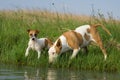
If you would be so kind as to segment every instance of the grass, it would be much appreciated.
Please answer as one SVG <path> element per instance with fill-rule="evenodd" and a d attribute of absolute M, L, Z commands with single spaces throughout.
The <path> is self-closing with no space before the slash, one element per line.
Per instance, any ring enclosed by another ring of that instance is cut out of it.
<path fill-rule="evenodd" d="M 111 16 L 109 16 L 109 19 L 105 19 L 100 13 L 96 16 L 91 17 L 82 15 L 61 14 L 57 13 L 53 13 L 46 11 L 34 10 L 28 11 L 30 10 L 22 10 L 14 11 L 9 10 L 5 11 L 0 11 L 0 62 L 8 64 L 22 65 L 35 66 L 45 67 L 45 66 L 49 67 L 60 68 L 66 68 L 84 70 L 103 71 L 109 71 L 107 72 L 116 71 L 120 72 L 120 59 L 119 61 L 120 53 L 119 46 L 118 47 L 118 48 L 115 46 L 119 45 L 119 44 L 120 40 L 120 21 L 118 20 L 113 20 L 115 19 Z M 104 32 L 101 28 L 98 29 L 102 38 L 104 44 L 107 48 L 108 57 L 106 61 L 103 60 L 103 55 L 100 49 L 96 46 L 89 45 L 89 52 L 87 56 L 83 54 L 82 55 L 82 51 L 80 51 L 77 57 L 71 61 L 71 64 L 69 64 L 69 57 L 71 56 L 72 52 L 67 52 L 58 58 L 58 60 L 55 64 L 51 65 L 48 64 L 48 55 L 47 50 L 43 51 L 39 60 L 37 58 L 37 53 L 34 51 L 30 51 L 29 57 L 25 58 L 25 50 L 26 50 L 29 38 L 27 33 L 27 29 L 36 29 L 40 30 L 40 35 L 39 33 L 38 37 L 48 37 L 52 39 L 54 42 L 63 32 L 68 31 L 62 28 L 71 29 L 73 29 L 81 25 L 86 24 L 97 24 L 95 23 L 100 23 L 107 27 L 110 31 L 112 33 L 112 37 L 114 41 L 110 41 L 111 37 Z"/>

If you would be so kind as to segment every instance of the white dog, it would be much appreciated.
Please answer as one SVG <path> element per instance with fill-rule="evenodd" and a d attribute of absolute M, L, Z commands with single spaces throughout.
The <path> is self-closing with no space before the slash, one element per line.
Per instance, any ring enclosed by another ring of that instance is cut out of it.
<path fill-rule="evenodd" d="M 55 61 L 58 56 L 59 55 L 64 52 L 69 50 L 73 50 L 73 55 L 72 53 L 71 59 L 75 57 L 81 48 L 83 48 L 87 53 L 87 50 L 88 52 L 87 47 L 90 43 L 90 42 L 94 42 L 95 43 L 99 46 L 102 51 L 104 55 L 104 59 L 106 60 L 107 56 L 105 48 L 103 46 L 101 39 L 97 30 L 97 27 L 100 26 L 110 35 L 112 34 L 103 26 L 104 25 L 98 24 L 96 25 L 84 25 L 79 27 L 74 30 L 71 30 L 64 33 L 59 37 L 51 47 L 48 52 L 49 54 L 49 62 L 51 63 Z"/>
<path fill-rule="evenodd" d="M 37 51 L 38 53 L 38 60 L 40 57 L 40 55 L 43 48 L 51 48 L 49 47 L 53 44 L 50 39 L 46 38 L 43 38 L 37 39 L 37 34 L 40 32 L 37 30 L 29 30 L 31 29 L 27 30 L 27 31 L 29 34 L 30 39 L 28 43 L 28 46 L 26 50 L 25 56 L 27 57 L 29 53 L 29 50 L 32 49 Z"/>

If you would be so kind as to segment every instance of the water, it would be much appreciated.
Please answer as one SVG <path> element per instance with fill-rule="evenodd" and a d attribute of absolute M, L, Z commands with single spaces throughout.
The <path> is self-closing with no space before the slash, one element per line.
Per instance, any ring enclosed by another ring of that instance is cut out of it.
<path fill-rule="evenodd" d="M 120 74 L 118 73 L 104 73 L 106 72 L 102 73 L 98 72 L 82 71 L 73 70 L 65 69 L 61 69 L 45 68 L 41 68 L 29 67 L 25 66 L 23 67 L 19 66 L 15 66 L 11 65 L 0 64 L 0 80 L 120 80 Z"/>

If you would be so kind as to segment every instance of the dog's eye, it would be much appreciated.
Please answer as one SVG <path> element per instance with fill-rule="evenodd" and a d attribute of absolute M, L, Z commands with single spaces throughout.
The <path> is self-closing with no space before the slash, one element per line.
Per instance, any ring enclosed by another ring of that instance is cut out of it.
<path fill-rule="evenodd" d="M 29 35 L 32 36 L 32 34 Z"/>
<path fill-rule="evenodd" d="M 34 35 L 37 36 L 37 34 Z"/>

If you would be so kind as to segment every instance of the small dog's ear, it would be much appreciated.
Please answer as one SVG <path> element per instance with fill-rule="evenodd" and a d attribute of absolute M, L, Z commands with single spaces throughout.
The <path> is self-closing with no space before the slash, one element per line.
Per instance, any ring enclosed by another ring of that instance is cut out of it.
<path fill-rule="evenodd" d="M 36 33 L 39 33 L 38 29 L 37 31 L 36 29 Z"/>
<path fill-rule="evenodd" d="M 29 34 L 30 30 L 30 29 L 28 29 L 27 31 Z"/>

